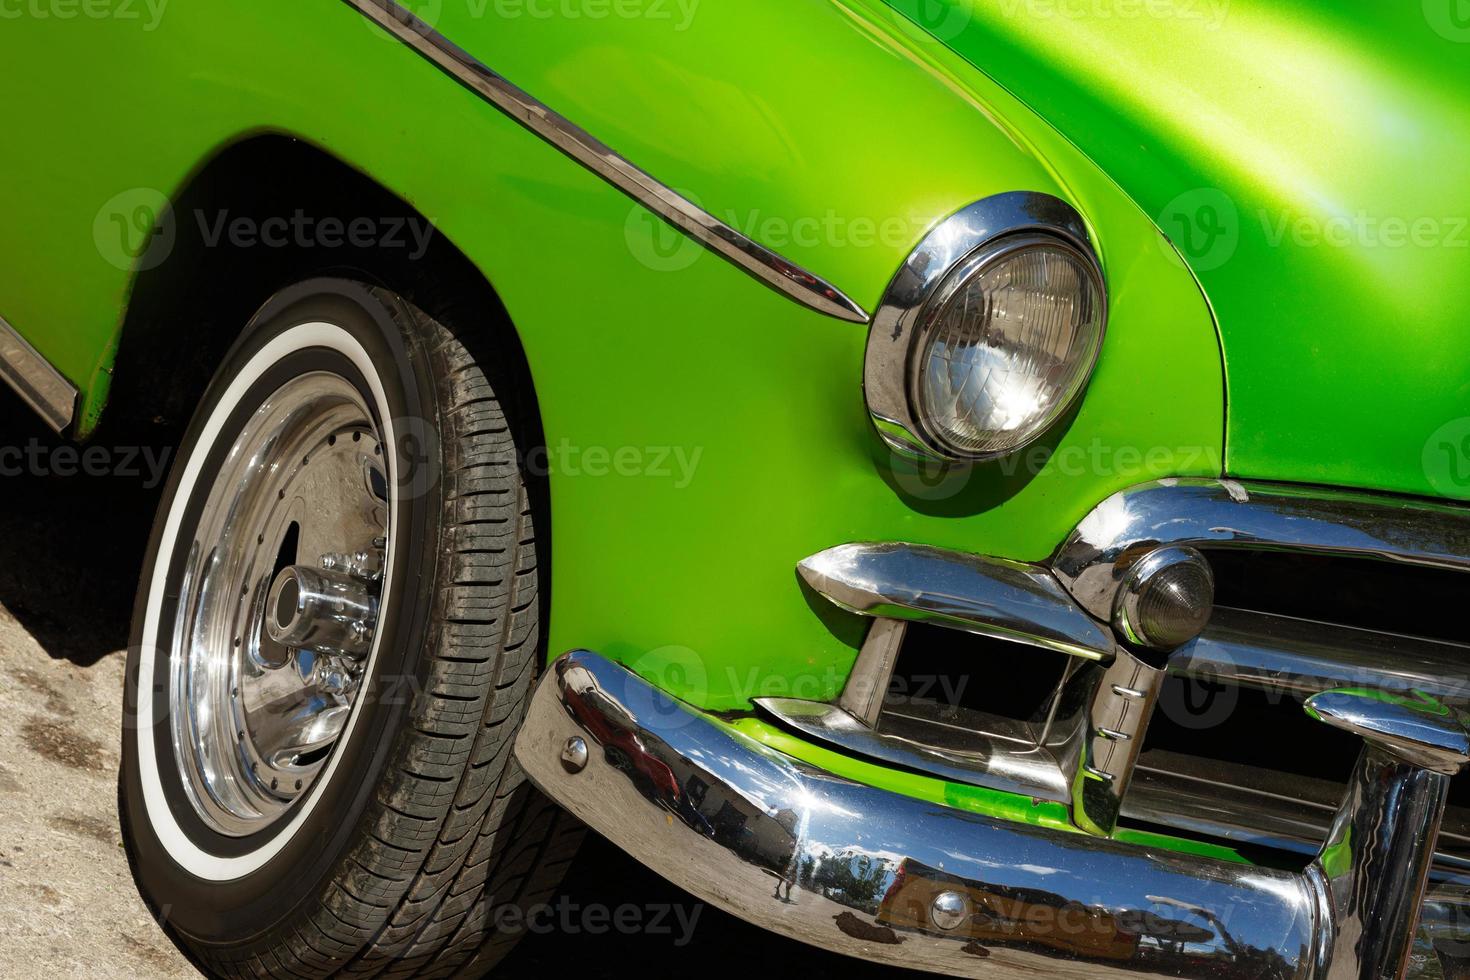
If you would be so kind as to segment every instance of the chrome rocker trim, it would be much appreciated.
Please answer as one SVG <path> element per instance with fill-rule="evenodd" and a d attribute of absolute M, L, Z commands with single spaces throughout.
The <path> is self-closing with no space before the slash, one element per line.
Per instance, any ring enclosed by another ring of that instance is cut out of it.
<path fill-rule="evenodd" d="M 349 5 L 364 14 L 477 95 L 687 235 L 772 288 L 818 312 L 850 322 L 869 323 L 870 315 L 839 289 L 734 229 L 660 182 L 566 118 L 524 92 L 393 0 L 345 0 Z"/>
<path fill-rule="evenodd" d="M 33 410 L 57 433 L 64 431 L 74 420 L 78 390 L 7 322 L 0 317 L 0 378 L 7 382 Z"/>
<path fill-rule="evenodd" d="M 753 924 L 820 947 L 878 962 L 958 976 L 1357 978 L 1398 976 L 1407 960 L 1432 849 L 1421 846 L 1437 829 L 1449 777 L 1413 763 L 1407 754 L 1442 769 L 1465 766 L 1465 729 L 1432 713 L 1405 715 L 1403 705 L 1340 693 L 1312 705 L 1325 720 L 1362 735 L 1368 744 L 1322 854 L 1302 873 L 1238 865 L 992 818 L 859 785 L 785 757 L 670 696 L 600 655 L 579 650 L 559 659 L 538 685 L 516 744 L 516 756 L 534 784 L 580 819 L 671 882 Z M 843 889 L 821 871 L 839 860 L 870 869 L 871 890 Z"/>

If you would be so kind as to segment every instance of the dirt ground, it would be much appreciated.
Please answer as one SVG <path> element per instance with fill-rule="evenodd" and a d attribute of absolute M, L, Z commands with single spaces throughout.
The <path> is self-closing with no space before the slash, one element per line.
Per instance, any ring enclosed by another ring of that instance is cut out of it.
<path fill-rule="evenodd" d="M 115 806 L 124 657 L 131 606 L 156 497 L 145 460 L 103 432 L 94 443 L 107 449 L 115 473 L 57 476 L 76 465 L 19 400 L 0 384 L 0 924 L 0 978 L 188 977 L 197 975 L 139 901 L 121 845 Z M 569 878 L 542 921 L 494 975 L 504 977 L 577 975 L 582 978 L 763 975 L 782 976 L 843 972 L 849 980 L 921 976 L 877 968 L 775 937 L 698 902 L 599 839 L 590 837 Z M 606 927 L 610 920 L 632 924 L 620 930 Z"/>

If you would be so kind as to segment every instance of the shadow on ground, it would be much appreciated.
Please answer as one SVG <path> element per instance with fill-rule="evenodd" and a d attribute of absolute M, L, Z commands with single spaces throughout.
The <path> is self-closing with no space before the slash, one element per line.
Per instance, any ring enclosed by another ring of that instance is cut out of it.
<path fill-rule="evenodd" d="M 56 437 L 15 395 L 0 385 L 0 601 L 50 655 L 84 667 L 127 646 L 132 604 L 159 491 L 157 465 L 167 448 L 137 446 L 136 441 L 116 439 L 104 430 L 86 447 Z"/>
<path fill-rule="evenodd" d="M 600 836 L 589 834 L 562 889 L 549 902 L 547 917 L 556 922 L 556 929 L 527 935 L 492 976 L 525 977 L 577 976 L 580 980 L 609 980 L 626 977 L 825 977 L 839 974 L 848 980 L 931 980 L 932 974 L 886 968 L 824 951 L 771 934 L 701 902 L 637 863 Z M 609 926 L 618 914 L 643 926 L 622 930 Z"/>
<path fill-rule="evenodd" d="M 109 460 L 87 474 L 74 445 L 51 434 L 18 399 L 0 385 L 0 601 L 53 659 L 86 669 L 127 646 L 132 605 L 157 499 L 161 447 L 135 448 L 138 441 L 101 431 L 93 442 L 93 461 Z M 548 902 L 547 926 L 530 931 L 496 974 L 508 977 L 576 975 L 581 978 L 764 975 L 826 974 L 840 970 L 849 979 L 917 977 L 921 974 L 881 969 L 776 937 L 705 905 L 641 866 L 599 837 L 590 834 L 562 889 Z"/>

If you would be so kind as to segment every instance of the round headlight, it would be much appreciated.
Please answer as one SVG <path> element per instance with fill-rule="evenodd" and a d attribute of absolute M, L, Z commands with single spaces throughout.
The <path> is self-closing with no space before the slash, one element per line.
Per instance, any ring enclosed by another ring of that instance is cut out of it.
<path fill-rule="evenodd" d="M 1106 319 L 1106 298 L 1102 280 L 1094 258 L 1060 237 L 1040 233 L 1012 235 L 984 245 L 956 266 L 921 312 L 909 361 L 910 395 L 915 420 L 934 449 L 959 458 L 979 459 L 1017 450 L 1039 436 L 1062 414 L 1085 385 L 1098 355 Z"/>

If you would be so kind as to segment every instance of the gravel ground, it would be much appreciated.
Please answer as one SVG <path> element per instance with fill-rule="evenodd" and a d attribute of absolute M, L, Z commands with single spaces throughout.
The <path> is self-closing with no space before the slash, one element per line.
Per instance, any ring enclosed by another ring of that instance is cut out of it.
<path fill-rule="evenodd" d="M 116 786 L 123 669 L 131 606 L 157 492 L 147 484 L 147 466 L 134 462 L 135 475 L 57 476 L 52 470 L 76 465 L 22 404 L 0 384 L 0 924 L 0 977 L 182 977 L 198 975 L 144 909 L 131 879 L 117 829 Z M 704 905 L 661 879 L 593 835 L 541 926 L 525 938 L 496 975 L 510 977 L 576 975 L 589 980 L 627 976 L 791 975 L 842 972 L 850 980 L 922 976 L 877 968 L 775 937 Z M 127 453 L 104 431 L 95 440 L 123 470 Z M 608 921 L 638 924 L 621 931 L 606 928 Z"/>

